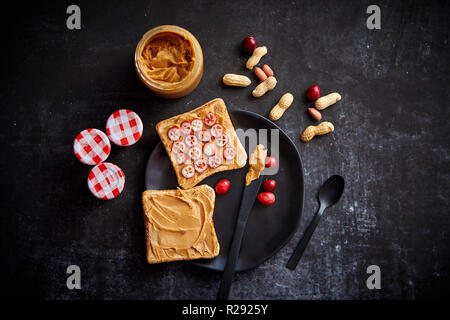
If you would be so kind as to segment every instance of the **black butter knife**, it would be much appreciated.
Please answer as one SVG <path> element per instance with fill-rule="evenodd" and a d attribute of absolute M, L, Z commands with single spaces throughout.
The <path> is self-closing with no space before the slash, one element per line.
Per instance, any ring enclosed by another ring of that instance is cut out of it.
<path fill-rule="evenodd" d="M 231 245 L 227 257 L 227 259 L 221 283 L 217 297 L 217 300 L 228 300 L 231 285 L 235 270 L 235 266 L 237 261 L 245 228 L 249 215 L 253 206 L 262 182 L 261 175 L 259 178 L 251 182 L 249 186 L 244 187 L 240 208 Z"/>

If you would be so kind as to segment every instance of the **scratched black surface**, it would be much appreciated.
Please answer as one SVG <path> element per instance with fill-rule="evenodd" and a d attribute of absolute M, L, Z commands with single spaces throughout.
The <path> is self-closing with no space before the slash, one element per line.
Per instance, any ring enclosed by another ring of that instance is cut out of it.
<path fill-rule="evenodd" d="M 375 1 L 381 8 L 382 30 L 367 30 L 366 9 L 373 1 L 167 1 L 97 2 L 77 1 L 82 11 L 82 30 L 67 31 L 65 11 L 70 2 L 24 4 L 4 10 L 0 128 L 1 156 L 1 244 L 2 294 L 11 298 L 76 299 L 213 299 L 217 292 L 221 275 L 182 262 L 156 265 L 146 264 L 140 195 L 143 190 L 145 165 L 152 149 L 158 141 L 154 126 L 158 121 L 193 108 L 216 97 L 222 97 L 230 110 L 244 109 L 266 115 L 282 94 L 289 91 L 295 96 L 294 104 L 278 123 L 293 139 L 302 156 L 306 185 L 305 208 L 297 234 L 280 252 L 256 269 L 237 274 L 232 290 L 232 299 L 404 299 L 449 297 L 450 225 L 449 206 L 449 70 L 448 33 L 449 1 Z M 136 44 L 145 31 L 160 24 L 175 24 L 185 27 L 197 36 L 204 50 L 205 72 L 199 87 L 190 95 L 178 100 L 165 100 L 154 97 L 139 80 L 133 68 L 133 55 Z M 142 117 L 145 127 L 143 139 L 133 147 L 121 149 L 115 146 L 109 159 L 124 170 L 127 179 L 125 191 L 114 201 L 100 201 L 91 196 L 85 184 L 89 168 L 76 160 L 72 152 L 72 141 L 77 133 L 87 127 L 103 128 L 108 115 L 120 107 L 130 107 Z M 258 100 L 250 96 L 251 89 L 235 89 L 222 86 L 219 81 L 224 73 L 244 73 L 245 56 L 240 53 L 241 40 L 248 34 L 253 35 L 270 50 L 263 62 L 272 66 L 279 81 L 276 89 Z M 331 174 L 341 174 L 347 181 L 345 193 L 339 204 L 327 211 L 296 271 L 290 271 L 283 266 L 317 207 L 315 196 L 319 185 Z M 303 145 L 299 139 L 301 130 L 312 123 L 305 111 L 304 91 L 312 84 L 319 84 L 324 92 L 339 91 L 343 101 L 323 112 L 324 119 L 335 123 L 335 132 Z M 66 289 L 66 267 L 72 264 L 80 265 L 82 273 L 82 290 Z M 368 290 L 366 286 L 366 268 L 373 264 L 381 267 L 381 290 Z"/>

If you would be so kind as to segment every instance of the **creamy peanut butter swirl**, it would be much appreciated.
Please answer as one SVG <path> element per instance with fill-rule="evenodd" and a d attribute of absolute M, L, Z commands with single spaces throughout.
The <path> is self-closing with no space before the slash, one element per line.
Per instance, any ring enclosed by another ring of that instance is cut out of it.
<path fill-rule="evenodd" d="M 267 154 L 267 149 L 261 144 L 259 144 L 251 155 L 250 158 L 250 162 L 249 160 L 250 167 L 246 175 L 246 186 L 248 186 L 252 181 L 258 179 L 261 173 L 261 172 L 265 167 L 265 161 Z"/>
<path fill-rule="evenodd" d="M 211 188 L 207 189 L 198 187 L 192 189 L 184 190 L 180 189 L 149 193 L 144 200 L 144 213 L 147 239 L 150 243 L 148 254 L 150 260 L 172 260 L 189 259 L 200 255 L 213 254 L 218 250 L 218 245 L 212 223 L 212 217 L 214 206 L 214 192 Z"/>
<path fill-rule="evenodd" d="M 174 83 L 179 82 L 186 78 L 188 74 L 192 71 L 195 61 L 194 51 L 190 41 L 178 34 L 171 32 L 163 32 L 148 40 L 145 45 L 141 53 L 140 62 L 146 75 L 154 81 L 162 83 Z"/>

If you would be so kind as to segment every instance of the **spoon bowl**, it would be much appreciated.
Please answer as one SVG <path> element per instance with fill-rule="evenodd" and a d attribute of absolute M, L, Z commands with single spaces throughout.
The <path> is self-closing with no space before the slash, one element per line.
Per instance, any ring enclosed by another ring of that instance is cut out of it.
<path fill-rule="evenodd" d="M 343 192 L 345 183 L 344 179 L 338 175 L 334 175 L 328 179 L 322 186 L 319 192 L 318 196 L 320 204 L 325 206 L 325 208 L 331 207 L 333 205 L 338 202 Z"/>

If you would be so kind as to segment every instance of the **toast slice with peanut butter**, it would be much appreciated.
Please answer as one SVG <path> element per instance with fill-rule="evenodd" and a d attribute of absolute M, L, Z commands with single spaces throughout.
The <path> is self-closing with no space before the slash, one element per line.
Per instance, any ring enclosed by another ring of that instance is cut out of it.
<path fill-rule="evenodd" d="M 156 125 L 156 129 L 170 159 L 179 184 L 184 189 L 192 188 L 208 176 L 221 171 L 230 170 L 244 167 L 247 160 L 247 154 L 236 134 L 223 99 L 217 98 L 191 111 L 161 121 Z"/>
<path fill-rule="evenodd" d="M 142 198 L 144 217 L 147 261 L 151 264 L 164 262 L 216 257 L 219 253 L 219 243 L 215 231 L 213 220 L 213 214 L 215 202 L 215 191 L 207 185 L 201 185 L 190 189 L 184 190 L 179 188 L 172 190 L 148 190 L 143 193 Z"/>

